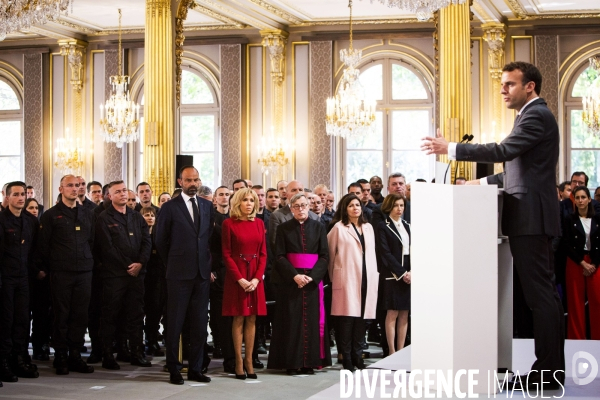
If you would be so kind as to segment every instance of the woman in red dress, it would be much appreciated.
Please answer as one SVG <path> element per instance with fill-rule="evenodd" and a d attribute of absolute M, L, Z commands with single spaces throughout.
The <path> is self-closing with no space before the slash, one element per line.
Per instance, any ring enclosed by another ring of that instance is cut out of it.
<path fill-rule="evenodd" d="M 262 316 L 266 315 L 266 302 L 263 281 L 266 265 L 266 256 L 265 229 L 263 221 L 255 217 L 259 207 L 259 201 L 255 192 L 247 187 L 237 191 L 231 199 L 230 218 L 224 221 L 222 227 L 222 244 L 223 260 L 227 269 L 224 287 L 222 316 L 233 316 L 232 332 L 235 354 L 235 370 L 237 379 L 257 379 L 253 369 L 252 356 L 254 343 L 256 315 Z M 245 359 L 242 359 L 242 341 L 245 341 Z"/>

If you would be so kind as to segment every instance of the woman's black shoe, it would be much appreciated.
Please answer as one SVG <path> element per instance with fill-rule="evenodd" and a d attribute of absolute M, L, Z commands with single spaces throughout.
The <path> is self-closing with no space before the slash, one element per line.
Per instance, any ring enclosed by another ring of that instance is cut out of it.
<path fill-rule="evenodd" d="M 241 375 L 236 373 L 235 376 L 236 379 L 245 380 L 247 376 L 245 375 L 247 374 L 241 374 Z"/>

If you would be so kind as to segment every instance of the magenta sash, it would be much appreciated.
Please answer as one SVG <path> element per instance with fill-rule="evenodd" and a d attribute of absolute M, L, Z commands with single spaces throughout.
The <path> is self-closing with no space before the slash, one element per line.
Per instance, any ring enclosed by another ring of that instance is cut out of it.
<path fill-rule="evenodd" d="M 288 253 L 286 256 L 289 262 L 297 269 L 312 269 L 318 260 L 318 254 L 300 253 Z M 319 312 L 320 316 L 319 320 L 320 346 L 320 358 L 325 359 L 325 345 L 324 341 L 325 335 L 325 316 L 324 293 L 324 288 L 322 280 L 318 285 L 319 295 Z"/>

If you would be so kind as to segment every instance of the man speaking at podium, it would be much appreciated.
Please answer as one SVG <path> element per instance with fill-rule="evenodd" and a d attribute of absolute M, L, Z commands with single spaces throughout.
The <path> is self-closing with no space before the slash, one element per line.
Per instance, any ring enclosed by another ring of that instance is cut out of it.
<path fill-rule="evenodd" d="M 504 172 L 466 183 L 471 184 L 495 184 L 504 188 L 502 231 L 508 236 L 514 265 L 522 285 L 526 302 L 533 314 L 535 353 L 536 357 L 530 376 L 515 377 L 511 383 L 514 388 L 534 388 L 542 383 L 545 390 L 559 389 L 564 382 L 564 312 L 554 282 L 552 238 L 560 235 L 559 211 L 556 199 L 555 172 L 559 154 L 559 131 L 555 118 L 542 98 L 538 97 L 541 91 L 542 75 L 534 65 L 522 62 L 514 62 L 504 66 L 501 81 L 501 93 L 508 109 L 516 109 L 517 115 L 512 131 L 501 143 L 475 144 L 448 143 L 438 130 L 437 137 L 425 137 L 421 149 L 428 154 L 447 154 L 450 160 L 496 163 L 505 162 Z"/>

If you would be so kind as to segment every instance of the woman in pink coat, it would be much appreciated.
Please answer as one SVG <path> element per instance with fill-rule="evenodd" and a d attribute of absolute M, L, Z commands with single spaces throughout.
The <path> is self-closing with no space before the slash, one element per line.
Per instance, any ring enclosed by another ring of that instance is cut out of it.
<path fill-rule="evenodd" d="M 343 369 L 354 371 L 355 366 L 360 369 L 366 367 L 362 358 L 362 348 L 360 344 L 366 333 L 365 319 L 375 319 L 376 311 L 378 284 L 378 276 L 375 252 L 375 240 L 373 227 L 364 219 L 359 198 L 353 194 L 347 194 L 340 200 L 332 223 L 333 227 L 328 235 L 329 255 L 329 273 L 332 284 L 332 299 L 331 316 L 337 316 L 338 345 L 343 355 Z"/>

